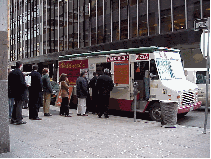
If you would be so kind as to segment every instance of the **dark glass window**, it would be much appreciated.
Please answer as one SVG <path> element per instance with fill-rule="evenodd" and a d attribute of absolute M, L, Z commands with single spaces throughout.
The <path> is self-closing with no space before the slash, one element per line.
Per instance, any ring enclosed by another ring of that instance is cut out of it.
<path fill-rule="evenodd" d="M 78 0 L 74 0 L 74 21 L 73 26 L 74 24 L 73 38 L 73 44 L 74 48 L 78 48 Z"/>
<path fill-rule="evenodd" d="M 127 7 L 127 0 L 120 0 L 120 9 Z"/>
<path fill-rule="evenodd" d="M 130 13 L 130 24 L 129 22 L 130 28 L 130 38 L 136 37 L 137 35 L 137 0 L 131 0 L 130 3 L 130 11 L 129 9 Z"/>
<path fill-rule="evenodd" d="M 158 34 L 158 4 L 157 0 L 149 0 L 149 34 L 151 35 Z"/>
<path fill-rule="evenodd" d="M 167 9 L 165 10 L 161 10 L 161 33 L 164 33 L 172 31 L 171 16 L 171 9 Z"/>
<path fill-rule="evenodd" d="M 126 20 L 121 20 L 121 25 L 120 23 L 121 29 L 120 34 L 121 32 L 121 38 L 120 36 L 121 40 L 124 39 L 128 39 L 128 19 L 124 19 Z"/>
<path fill-rule="evenodd" d="M 105 42 L 110 42 L 111 40 L 111 3 L 110 5 L 111 1 L 109 0 L 105 0 Z"/>
<path fill-rule="evenodd" d="M 96 16 L 96 0 L 91 0 L 91 16 L 94 17 Z"/>
<path fill-rule="evenodd" d="M 142 15 L 140 16 L 139 17 L 139 36 L 147 36 L 148 35 L 147 22 L 147 15 Z"/>
<path fill-rule="evenodd" d="M 202 4 L 203 3 L 202 7 L 203 9 L 203 18 L 207 18 L 210 17 L 210 0 L 203 0 Z"/>
<path fill-rule="evenodd" d="M 96 28 L 91 28 L 91 44 L 94 45 L 96 44 Z"/>
<path fill-rule="evenodd" d="M 119 0 L 113 0 L 112 7 L 113 12 L 112 15 L 113 22 L 112 26 L 113 24 L 113 28 L 112 31 L 113 29 L 112 41 L 116 41 L 119 40 Z"/>
<path fill-rule="evenodd" d="M 73 17 L 73 3 L 74 2 L 70 1 L 68 3 L 69 6 L 68 7 L 69 12 L 68 13 L 68 46 L 69 50 L 71 48 L 73 48 L 73 36 L 74 38 L 73 29 L 73 20 L 74 22 Z"/>
<path fill-rule="evenodd" d="M 184 6 L 174 7 L 173 13 L 174 25 L 174 31 L 185 29 L 185 6 L 183 5 Z"/>

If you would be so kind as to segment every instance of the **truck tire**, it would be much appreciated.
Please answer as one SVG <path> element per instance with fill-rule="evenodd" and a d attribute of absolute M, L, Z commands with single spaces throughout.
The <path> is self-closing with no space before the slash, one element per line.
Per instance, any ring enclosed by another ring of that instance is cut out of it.
<path fill-rule="evenodd" d="M 159 103 L 157 102 L 155 103 L 154 104 L 150 106 L 149 113 L 149 117 L 150 115 L 151 120 L 159 122 L 161 122 L 161 108 Z"/>

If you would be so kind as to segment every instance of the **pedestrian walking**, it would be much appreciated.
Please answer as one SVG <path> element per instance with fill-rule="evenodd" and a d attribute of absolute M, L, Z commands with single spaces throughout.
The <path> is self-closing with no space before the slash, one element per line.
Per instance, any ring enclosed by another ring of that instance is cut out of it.
<path fill-rule="evenodd" d="M 111 92 L 114 86 L 113 81 L 109 75 L 109 71 L 110 70 L 106 69 L 104 71 L 104 74 L 98 77 L 96 85 L 97 89 L 99 93 L 99 98 L 98 102 L 99 100 L 98 107 L 98 117 L 101 118 L 101 117 L 104 113 L 105 118 L 109 118 L 108 113 L 109 115 L 108 110 L 110 95 L 110 90 Z"/>
<path fill-rule="evenodd" d="M 12 118 L 12 114 L 14 102 L 14 96 L 12 94 L 12 89 L 11 91 L 12 87 L 11 89 L 12 83 L 10 82 L 12 82 L 10 73 L 13 71 L 10 69 L 8 69 L 8 95 L 9 109 L 9 117 L 10 121 Z"/>
<path fill-rule="evenodd" d="M 78 100 L 77 115 L 80 116 L 89 116 L 85 114 L 86 110 L 86 99 L 88 95 L 88 83 L 86 79 L 85 78 L 85 72 L 83 72 L 79 75 L 81 76 L 76 80 L 76 87 Z"/>
<path fill-rule="evenodd" d="M 42 79 L 43 89 L 43 106 L 44 116 L 51 116 L 53 115 L 49 113 L 50 105 L 51 98 L 51 94 L 53 93 L 52 87 L 50 82 L 50 78 L 48 74 L 49 70 L 48 68 L 44 68 L 42 74 L 43 72 L 43 75 L 41 79 Z"/>
<path fill-rule="evenodd" d="M 93 72 L 93 76 L 95 76 L 90 80 L 89 85 L 89 87 L 92 88 L 92 97 L 91 108 L 92 114 L 94 114 L 98 112 L 97 107 L 98 95 L 98 91 L 96 85 L 97 80 L 98 76 L 98 73 L 94 72 Z"/>
<path fill-rule="evenodd" d="M 62 101 L 60 109 L 60 115 L 64 115 L 66 117 L 72 117 L 69 114 L 69 101 L 68 97 L 69 93 L 69 82 L 67 76 L 67 74 L 62 73 L 59 80 L 60 82 L 60 89 L 61 93 Z"/>
<path fill-rule="evenodd" d="M 9 96 L 10 98 L 14 98 L 14 102 L 15 102 L 13 109 L 12 114 L 11 124 L 19 125 L 22 124 L 26 124 L 26 122 L 22 121 L 23 117 L 22 116 L 22 106 L 24 98 L 24 92 L 26 89 L 27 88 L 24 76 L 21 70 L 22 70 L 23 66 L 21 62 L 17 61 L 19 62 L 16 62 L 16 69 L 15 69 L 9 74 L 8 81 L 9 88 L 10 94 Z"/>
<path fill-rule="evenodd" d="M 37 64 L 36 66 L 35 64 L 32 69 L 32 72 L 30 73 L 31 79 L 31 86 L 29 86 L 29 119 L 36 120 L 42 120 L 42 119 L 38 117 L 39 108 L 40 108 L 41 99 L 42 85 L 41 76 L 39 72 L 37 72 L 38 68 Z"/>

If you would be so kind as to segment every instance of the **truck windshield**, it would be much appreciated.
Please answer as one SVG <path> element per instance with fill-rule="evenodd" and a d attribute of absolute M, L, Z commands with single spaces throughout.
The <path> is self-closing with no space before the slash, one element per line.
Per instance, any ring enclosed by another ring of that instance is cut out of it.
<path fill-rule="evenodd" d="M 156 58 L 156 63 L 159 75 L 161 80 L 179 79 L 181 79 L 185 78 L 183 69 L 181 61 L 178 60 L 180 59 L 171 59 L 171 60 L 159 58 L 157 60 Z"/>

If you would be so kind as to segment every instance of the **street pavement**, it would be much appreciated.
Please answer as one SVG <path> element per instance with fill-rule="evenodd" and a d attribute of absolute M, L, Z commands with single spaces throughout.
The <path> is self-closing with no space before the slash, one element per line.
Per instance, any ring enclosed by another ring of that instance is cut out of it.
<path fill-rule="evenodd" d="M 52 115 L 54 116 L 48 117 L 43 116 L 42 107 L 39 116 L 43 120 L 32 120 L 28 119 L 28 109 L 23 109 L 23 114 L 24 120 L 28 123 L 24 125 L 15 125 L 9 124 L 10 132 L 10 139 L 11 149 L 9 153 L 0 154 L 0 158 L 210 158 L 210 129 L 207 129 L 206 134 L 203 134 L 203 128 L 193 127 L 188 127 L 177 125 L 177 128 L 163 128 L 159 122 L 138 119 L 135 123 L 133 118 L 122 117 L 110 115 L 110 118 L 98 118 L 97 116 L 90 113 L 86 116 L 77 116 L 75 108 L 70 110 L 72 117 L 64 117 L 59 115 L 59 108 L 52 106 L 50 107 Z"/>

